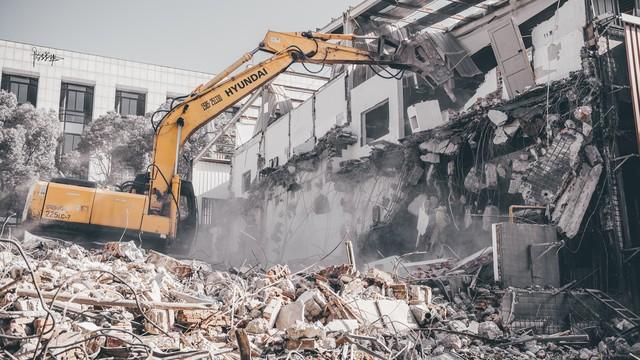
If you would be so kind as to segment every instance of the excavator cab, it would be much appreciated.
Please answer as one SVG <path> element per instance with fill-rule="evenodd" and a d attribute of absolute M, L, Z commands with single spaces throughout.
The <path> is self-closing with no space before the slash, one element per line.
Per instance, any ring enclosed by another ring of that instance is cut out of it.
<path fill-rule="evenodd" d="M 167 243 L 167 246 L 172 248 L 175 252 L 187 251 L 196 235 L 198 215 L 197 202 L 191 181 L 180 179 L 180 195 L 178 200 L 178 223 L 176 239 Z M 137 174 L 134 180 L 121 185 L 121 191 L 142 194 L 148 192 L 149 187 L 150 173 Z"/>

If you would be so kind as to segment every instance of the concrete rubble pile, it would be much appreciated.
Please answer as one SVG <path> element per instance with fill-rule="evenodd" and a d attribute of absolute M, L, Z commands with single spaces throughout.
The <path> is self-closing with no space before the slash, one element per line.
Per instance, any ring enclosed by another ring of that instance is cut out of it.
<path fill-rule="evenodd" d="M 472 276 L 455 290 L 450 282 L 449 294 L 419 281 L 400 281 L 398 275 L 372 268 L 358 273 L 350 264 L 319 268 L 314 265 L 293 273 L 287 266 L 276 265 L 264 270 L 257 267 L 216 271 L 203 262 L 179 260 L 152 250 L 146 251 L 129 242 L 107 243 L 99 250 L 87 250 L 77 245 L 27 235 L 23 241 L 1 241 L 0 266 L 3 270 L 0 280 L 0 357 L 15 359 L 47 358 L 66 359 L 102 358 L 229 359 L 327 358 L 332 359 L 546 359 L 599 359 L 640 351 L 640 344 L 630 345 L 622 338 L 605 338 L 598 344 L 588 344 L 589 337 L 582 333 L 563 332 L 547 336 L 524 331 L 513 332 L 505 324 L 500 313 L 500 290 Z M 467 267 L 473 276 L 475 267 Z"/>

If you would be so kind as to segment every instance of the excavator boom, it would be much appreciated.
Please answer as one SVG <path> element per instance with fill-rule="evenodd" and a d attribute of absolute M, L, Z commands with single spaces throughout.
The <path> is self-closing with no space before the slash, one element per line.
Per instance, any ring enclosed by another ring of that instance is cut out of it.
<path fill-rule="evenodd" d="M 177 169 L 180 151 L 185 142 L 199 129 L 229 108 L 282 73 L 294 62 L 321 64 L 358 64 L 387 65 L 395 68 L 413 70 L 413 65 L 395 58 L 399 45 L 391 45 L 380 38 L 375 53 L 335 43 L 335 41 L 353 41 L 360 37 L 348 34 L 327 34 L 311 32 L 296 32 L 290 33 L 269 31 L 256 49 L 245 54 L 230 66 L 208 82 L 196 88 L 177 105 L 168 111 L 157 126 L 148 186 L 137 194 L 126 194 L 70 184 L 39 182 L 31 193 L 25 209 L 25 218 L 40 222 L 71 222 L 87 225 L 96 224 L 117 229 L 125 228 L 140 232 L 150 232 L 173 240 L 178 234 L 180 213 L 179 198 L 184 195 L 186 182 L 181 181 Z M 260 51 L 272 54 L 270 58 L 243 70 L 237 70 Z M 78 203 L 79 198 L 85 199 Z"/>

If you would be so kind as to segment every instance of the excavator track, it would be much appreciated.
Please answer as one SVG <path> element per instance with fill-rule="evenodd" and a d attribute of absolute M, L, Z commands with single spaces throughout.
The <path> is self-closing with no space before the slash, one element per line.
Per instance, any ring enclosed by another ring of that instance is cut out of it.
<path fill-rule="evenodd" d="M 51 239 L 75 243 L 87 249 L 93 249 L 102 248 L 107 242 L 124 242 L 133 241 L 139 247 L 149 250 L 149 249 L 177 256 L 184 254 L 184 249 L 176 244 L 156 236 L 151 236 L 141 235 L 136 231 L 123 231 L 120 229 L 107 229 L 84 226 L 76 226 L 66 223 L 41 225 L 28 223 L 21 226 L 20 232 L 28 231 L 31 234 Z"/>

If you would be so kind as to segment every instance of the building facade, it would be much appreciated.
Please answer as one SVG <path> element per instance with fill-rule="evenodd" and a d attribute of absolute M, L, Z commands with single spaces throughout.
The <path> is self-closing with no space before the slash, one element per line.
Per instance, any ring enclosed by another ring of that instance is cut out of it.
<path fill-rule="evenodd" d="M 0 69 L 2 73 L 2 88 L 15 93 L 20 103 L 30 102 L 38 108 L 53 109 L 58 112 L 63 128 L 62 151 L 67 152 L 76 148 L 83 130 L 93 119 L 110 111 L 116 111 L 123 115 L 141 115 L 154 110 L 169 98 L 186 94 L 199 84 L 211 78 L 211 74 L 125 60 L 4 40 L 0 40 Z"/>

